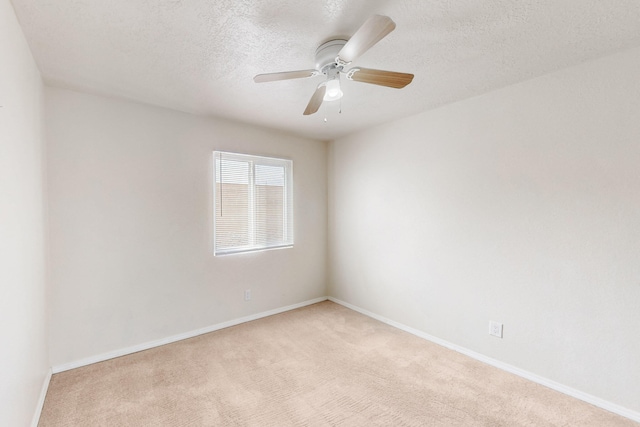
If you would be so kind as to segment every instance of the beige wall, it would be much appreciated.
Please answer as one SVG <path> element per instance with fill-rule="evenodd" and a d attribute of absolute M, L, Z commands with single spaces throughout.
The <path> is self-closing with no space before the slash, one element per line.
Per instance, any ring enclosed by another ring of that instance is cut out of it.
<path fill-rule="evenodd" d="M 51 304 L 51 365 L 56 366 L 216 324 L 222 322 L 324 296 L 326 289 L 326 143 L 295 137 L 279 132 L 237 124 L 218 119 L 209 119 L 139 104 L 47 87 L 45 116 L 47 123 L 53 297 Z M 219 257 L 212 256 L 213 150 L 291 158 L 294 164 L 295 248 Z M 252 289 L 252 301 L 244 302 L 244 289 Z"/>
<path fill-rule="evenodd" d="M 337 140 L 330 144 L 329 254 L 330 276 L 329 295 L 447 341 L 635 411 L 640 409 L 640 207 L 640 49 L 636 49 L 584 64 Z M 488 335 L 489 319 L 505 323 L 503 340 Z"/>
<path fill-rule="evenodd" d="M 0 0 L 0 379 L 0 426 L 24 426 L 31 422 L 48 369 L 45 308 L 45 244 L 44 183 L 42 119 L 43 84 L 9 1 Z"/>

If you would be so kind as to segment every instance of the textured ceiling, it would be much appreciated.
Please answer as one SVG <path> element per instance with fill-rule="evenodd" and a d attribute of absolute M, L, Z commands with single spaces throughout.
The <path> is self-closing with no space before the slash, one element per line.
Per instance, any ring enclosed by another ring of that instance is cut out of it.
<path fill-rule="evenodd" d="M 476 95 L 619 50 L 640 45 L 640 0 L 432 0 L 428 1 L 340 0 L 307 1 L 285 0 L 11 0 L 44 79 L 48 84 L 130 99 L 202 115 L 219 116 L 288 131 L 318 139 L 332 139 L 366 127 Z M 412 84 L 400 90 L 343 80 L 344 97 L 341 102 L 324 103 L 317 115 L 301 115 L 321 77 L 256 84 L 252 79 L 255 74 L 313 68 L 315 48 L 325 41 L 340 35 L 347 38 L 373 13 L 391 16 L 398 28 L 353 63 L 364 67 L 415 73 Z"/>

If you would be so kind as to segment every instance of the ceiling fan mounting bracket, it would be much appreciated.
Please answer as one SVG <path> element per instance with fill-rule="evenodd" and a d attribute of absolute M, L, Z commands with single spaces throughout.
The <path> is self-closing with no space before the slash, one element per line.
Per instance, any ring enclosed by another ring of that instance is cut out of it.
<path fill-rule="evenodd" d="M 352 62 L 348 62 L 344 61 L 338 57 L 336 57 L 335 60 L 335 62 L 340 69 L 342 69 L 351 63 Z"/>
<path fill-rule="evenodd" d="M 346 72 L 346 78 L 349 80 L 353 80 L 353 75 L 357 72 L 361 70 L 358 68 L 353 68 Z"/>

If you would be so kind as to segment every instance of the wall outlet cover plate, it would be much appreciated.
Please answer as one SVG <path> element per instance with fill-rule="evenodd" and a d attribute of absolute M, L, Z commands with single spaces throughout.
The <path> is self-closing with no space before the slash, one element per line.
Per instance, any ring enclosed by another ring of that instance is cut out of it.
<path fill-rule="evenodd" d="M 489 334 L 497 337 L 502 338 L 503 336 L 503 324 L 498 322 L 492 321 L 490 321 L 489 330 Z"/>

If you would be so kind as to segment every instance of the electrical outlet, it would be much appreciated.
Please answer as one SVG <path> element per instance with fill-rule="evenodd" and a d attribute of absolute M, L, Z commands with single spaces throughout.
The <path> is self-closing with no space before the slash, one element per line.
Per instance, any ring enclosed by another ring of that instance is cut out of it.
<path fill-rule="evenodd" d="M 252 290 L 248 289 L 244 291 L 244 300 L 246 301 L 250 301 L 251 299 L 251 291 Z"/>
<path fill-rule="evenodd" d="M 503 338 L 503 324 L 498 322 L 492 321 L 490 321 L 489 328 L 489 334 L 493 336 L 495 336 L 499 338 Z"/>

